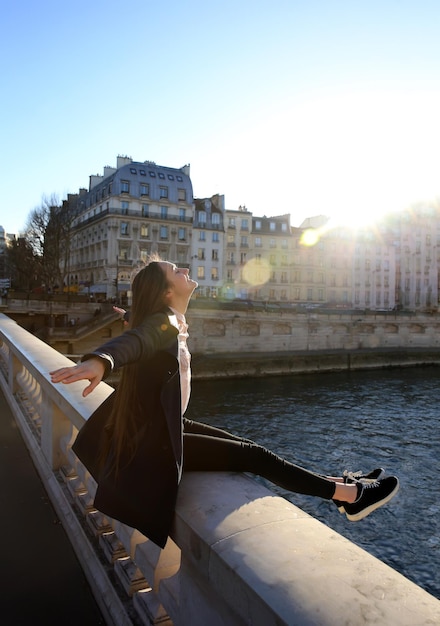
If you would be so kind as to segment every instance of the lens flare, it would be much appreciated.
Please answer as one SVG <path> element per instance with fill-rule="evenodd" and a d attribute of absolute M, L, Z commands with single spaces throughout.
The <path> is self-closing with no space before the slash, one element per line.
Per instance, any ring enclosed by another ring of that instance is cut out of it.
<path fill-rule="evenodd" d="M 246 282 L 253 286 L 256 286 L 264 284 L 268 282 L 270 277 L 270 265 L 266 259 L 259 259 L 253 258 L 246 263 L 243 269 L 243 277 Z"/>
<path fill-rule="evenodd" d="M 301 236 L 300 243 L 303 245 L 311 247 L 317 244 L 319 240 L 319 230 L 317 229 L 308 229 L 304 231 L 304 232 Z"/>

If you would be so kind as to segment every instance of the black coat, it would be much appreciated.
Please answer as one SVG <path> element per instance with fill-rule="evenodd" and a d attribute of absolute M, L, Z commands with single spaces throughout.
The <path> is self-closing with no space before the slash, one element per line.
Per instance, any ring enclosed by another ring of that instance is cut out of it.
<path fill-rule="evenodd" d="M 96 508 L 107 515 L 137 529 L 161 547 L 165 545 L 172 524 L 179 482 L 181 477 L 183 457 L 183 433 L 181 409 L 181 397 L 177 334 L 171 314 L 159 313 L 146 318 L 142 325 L 109 341 L 93 353 L 86 355 L 84 359 L 101 354 L 112 357 L 115 368 L 131 363 L 135 363 L 136 396 L 126 411 L 135 411 L 137 422 L 139 426 L 136 436 L 138 442 L 136 456 L 122 462 L 117 475 L 111 468 L 111 452 L 107 463 L 101 467 L 97 464 L 101 442 L 106 435 L 104 430 L 109 418 L 116 392 L 112 393 L 92 415 L 80 431 L 72 449 L 90 472 L 98 484 L 95 500 Z"/>

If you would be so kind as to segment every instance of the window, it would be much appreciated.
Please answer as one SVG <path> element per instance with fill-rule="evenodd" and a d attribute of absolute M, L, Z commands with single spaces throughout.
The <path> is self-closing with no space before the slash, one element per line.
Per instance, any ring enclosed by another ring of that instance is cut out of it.
<path fill-rule="evenodd" d="M 205 260 L 205 249 L 203 248 L 199 248 L 198 250 L 198 254 L 197 256 L 198 260 Z"/>
<path fill-rule="evenodd" d="M 275 231 L 276 229 L 276 223 L 272 221 L 271 220 L 269 227 L 270 227 L 270 231 Z"/>
<path fill-rule="evenodd" d="M 141 237 L 143 237 L 147 238 L 149 235 L 149 228 L 147 224 L 142 224 L 141 226 L 140 233 Z"/>
<path fill-rule="evenodd" d="M 213 232 L 212 235 L 212 242 L 217 242 L 215 243 L 219 242 L 219 233 L 217 232 Z"/>
<path fill-rule="evenodd" d="M 248 219 L 242 219 L 241 222 L 241 229 L 244 230 L 248 230 Z"/>
<path fill-rule="evenodd" d="M 162 186 L 159 188 L 159 192 L 160 198 L 168 198 L 168 187 Z"/>
<path fill-rule="evenodd" d="M 148 196 L 149 194 L 149 185 L 147 184 L 141 184 L 140 187 L 140 195 L 143 196 Z"/>
<path fill-rule="evenodd" d="M 228 226 L 231 228 L 235 228 L 235 219 L 234 217 L 230 217 L 229 220 Z"/>
<path fill-rule="evenodd" d="M 255 229 L 257 230 L 261 230 L 261 224 L 262 226 L 261 220 L 256 220 L 255 223 Z"/>
<path fill-rule="evenodd" d="M 212 252 L 212 260 L 214 261 L 218 261 L 218 251 L 217 249 L 213 249 Z"/>
<path fill-rule="evenodd" d="M 213 213 L 212 216 L 212 224 L 215 228 L 219 227 L 220 223 L 220 214 L 216 213 Z"/>
<path fill-rule="evenodd" d="M 156 173 L 153 171 L 149 171 L 149 173 L 150 177 L 154 178 L 156 177 Z"/>
<path fill-rule="evenodd" d="M 211 280 L 217 281 L 219 278 L 218 267 L 217 269 L 216 267 L 211 269 Z"/>
<path fill-rule="evenodd" d="M 287 232 L 287 225 L 286 223 L 282 223 L 281 226 L 282 233 L 283 232 Z"/>
<path fill-rule="evenodd" d="M 181 226 L 178 230 L 178 237 L 179 241 L 185 241 L 186 239 L 186 229 L 182 227 Z"/>
<path fill-rule="evenodd" d="M 130 189 L 130 185 L 129 181 L 121 180 L 121 193 L 129 193 Z"/>
<path fill-rule="evenodd" d="M 276 243 L 275 239 L 271 238 L 270 241 L 270 248 L 276 248 Z"/>
<path fill-rule="evenodd" d="M 182 176 L 178 175 L 177 174 L 176 179 L 178 182 L 183 182 L 183 180 Z"/>
<path fill-rule="evenodd" d="M 255 240 L 255 247 L 262 247 L 262 241 L 261 237 L 256 237 Z"/>
<path fill-rule="evenodd" d="M 148 217 L 149 215 L 149 205 L 147 204 L 142 204 L 141 211 L 143 217 Z"/>
<path fill-rule="evenodd" d="M 121 213 L 122 215 L 126 215 L 128 214 L 129 204 L 127 201 L 122 201 L 121 204 Z"/>
<path fill-rule="evenodd" d="M 166 226 L 161 226 L 160 229 L 160 239 L 168 239 L 168 227 Z"/>
<path fill-rule="evenodd" d="M 205 231 L 200 231 L 199 236 L 199 240 L 201 241 L 205 241 L 206 237 L 206 235 Z"/>
<path fill-rule="evenodd" d="M 204 266 L 198 266 L 197 269 L 197 276 L 198 280 L 204 280 L 205 278 L 205 270 Z"/>
<path fill-rule="evenodd" d="M 170 174 L 167 175 L 169 176 L 167 176 L 170 181 L 174 181 L 174 176 Z"/>
<path fill-rule="evenodd" d="M 241 239 L 241 246 L 247 247 L 248 245 L 248 240 L 247 236 L 242 236 Z"/>
<path fill-rule="evenodd" d="M 135 175 L 137 174 L 137 170 L 134 168 L 130 168 L 130 173 Z"/>
<path fill-rule="evenodd" d="M 141 176 L 146 176 L 146 171 L 144 169 L 140 169 L 139 172 Z"/>
<path fill-rule="evenodd" d="M 240 253 L 240 262 L 242 265 L 246 263 L 247 255 L 248 254 L 244 252 Z"/>
<path fill-rule="evenodd" d="M 128 235 L 129 233 L 129 226 L 127 222 L 121 222 L 120 227 L 120 234 L 123 235 Z"/>
<path fill-rule="evenodd" d="M 160 207 L 161 211 L 161 219 L 167 219 L 168 215 L 168 207 L 166 206 L 162 206 Z"/>
<path fill-rule="evenodd" d="M 159 171 L 158 176 L 160 179 L 165 179 L 165 177 L 164 173 L 160 172 Z"/>
<path fill-rule="evenodd" d="M 178 201 L 186 201 L 186 190 L 184 189 L 178 189 Z"/>
<path fill-rule="evenodd" d="M 198 214 L 198 220 L 200 224 L 206 224 L 206 212 L 204 211 L 199 211 Z"/>
<path fill-rule="evenodd" d="M 184 222 L 186 218 L 186 209 L 182 208 L 180 208 L 179 211 L 179 220 Z"/>

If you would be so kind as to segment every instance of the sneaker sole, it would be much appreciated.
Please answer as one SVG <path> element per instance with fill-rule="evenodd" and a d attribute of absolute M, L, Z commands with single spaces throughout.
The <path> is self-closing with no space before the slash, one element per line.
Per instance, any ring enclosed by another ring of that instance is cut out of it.
<path fill-rule="evenodd" d="M 396 486 L 392 492 L 387 496 L 383 499 L 379 501 L 374 503 L 368 507 L 359 512 L 354 514 L 350 514 L 345 511 L 347 517 L 349 521 L 355 522 L 361 520 L 367 516 L 375 510 L 379 508 L 391 500 L 398 492 L 400 486 L 398 481 Z"/>

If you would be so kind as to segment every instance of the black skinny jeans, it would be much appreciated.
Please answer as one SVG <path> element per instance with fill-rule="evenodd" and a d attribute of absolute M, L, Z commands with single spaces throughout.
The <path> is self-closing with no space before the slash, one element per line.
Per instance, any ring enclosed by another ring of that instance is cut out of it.
<path fill-rule="evenodd" d="M 261 476 L 275 484 L 289 491 L 329 499 L 333 497 L 335 490 L 335 483 L 318 474 L 311 472 L 293 464 L 278 456 L 269 450 L 249 440 L 237 437 L 226 431 L 184 418 L 184 441 L 183 445 L 184 471 L 225 471 L 248 472 Z"/>

